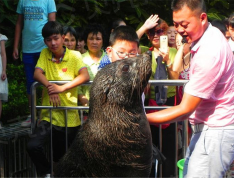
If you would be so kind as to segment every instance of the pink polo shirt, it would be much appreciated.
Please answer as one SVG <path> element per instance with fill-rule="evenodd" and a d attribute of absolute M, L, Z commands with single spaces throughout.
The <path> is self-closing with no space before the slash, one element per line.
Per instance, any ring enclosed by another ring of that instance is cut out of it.
<path fill-rule="evenodd" d="M 216 28 L 209 24 L 208 28 L 200 39 L 196 43 L 192 45 L 191 51 L 192 55 L 190 73 L 190 80 L 184 89 L 186 93 L 203 99 L 202 101 L 195 111 L 190 117 L 191 124 L 203 123 L 211 127 L 226 126 L 234 123 L 234 61 L 233 54 L 229 45 L 223 34 Z"/>

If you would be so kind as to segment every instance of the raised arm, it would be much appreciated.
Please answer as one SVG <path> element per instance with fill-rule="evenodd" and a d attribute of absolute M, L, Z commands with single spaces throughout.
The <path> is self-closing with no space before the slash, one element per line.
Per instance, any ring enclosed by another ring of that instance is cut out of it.
<path fill-rule="evenodd" d="M 146 31 L 156 26 L 158 23 L 157 23 L 159 19 L 158 15 L 151 15 L 145 22 L 137 31 L 136 33 L 137 33 L 139 39 L 143 36 Z"/>
<path fill-rule="evenodd" d="M 181 45 L 176 54 L 174 60 L 172 67 L 172 69 L 173 71 L 181 73 L 179 72 L 183 71 L 183 55 L 184 45 L 185 44 Z"/>

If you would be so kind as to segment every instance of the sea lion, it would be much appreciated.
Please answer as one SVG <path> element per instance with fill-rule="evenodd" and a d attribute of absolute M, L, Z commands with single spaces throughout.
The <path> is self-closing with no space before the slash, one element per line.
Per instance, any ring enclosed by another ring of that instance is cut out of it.
<path fill-rule="evenodd" d="M 150 128 L 144 110 L 142 102 L 142 94 L 147 84 L 151 74 L 151 58 L 147 53 L 136 57 L 117 61 L 106 66 L 98 72 L 91 86 L 90 95 L 90 101 L 89 114 L 88 118 L 81 128 L 70 148 L 56 167 L 54 177 L 148 177 L 151 171 L 152 153 L 152 141 Z"/>

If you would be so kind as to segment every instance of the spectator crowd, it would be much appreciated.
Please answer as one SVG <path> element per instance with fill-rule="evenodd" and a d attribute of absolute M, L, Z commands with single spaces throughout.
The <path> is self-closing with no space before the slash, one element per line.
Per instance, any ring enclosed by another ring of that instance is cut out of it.
<path fill-rule="evenodd" d="M 228 134 L 233 135 L 234 129 L 234 100 L 233 83 L 234 62 L 233 58 L 234 46 L 234 14 L 230 15 L 227 19 L 208 22 L 205 5 L 203 0 L 176 0 L 172 1 L 173 24 L 169 24 L 156 14 L 150 16 L 139 29 L 134 29 L 122 19 L 113 19 L 109 36 L 102 25 L 97 23 L 90 23 L 85 27 L 62 26 L 56 19 L 56 6 L 54 0 L 25 1 L 19 0 L 16 12 L 18 16 L 16 24 L 13 51 L 13 56 L 15 60 L 19 59 L 20 53 L 18 49 L 22 35 L 22 57 L 27 84 L 27 96 L 30 110 L 31 100 L 30 87 L 36 80 L 43 85 L 42 106 L 89 106 L 90 86 L 82 84 L 93 80 L 99 70 L 118 60 L 135 57 L 149 50 L 152 52 L 152 74 L 150 79 L 154 80 L 165 79 L 176 80 L 174 79 L 189 80 L 188 86 L 158 86 L 148 85 L 142 95 L 142 103 L 146 106 L 175 106 L 167 110 L 162 111 L 152 110 L 146 110 L 147 117 L 151 126 L 152 140 L 156 147 L 160 145 L 158 138 L 159 132 L 159 124 L 162 124 L 162 152 L 166 158 L 162 171 L 163 177 L 175 177 L 175 160 L 176 152 L 171 149 L 176 147 L 175 132 L 179 137 L 178 156 L 180 157 L 182 147 L 181 142 L 181 121 L 176 131 L 175 122 L 189 119 L 189 138 L 190 144 L 187 150 L 184 175 L 188 177 L 195 175 L 215 177 L 223 176 L 231 164 L 234 158 L 234 154 L 227 151 L 228 145 L 216 154 L 211 154 L 212 150 L 223 144 L 220 140 L 216 141 L 211 139 L 222 132 L 222 137 L 234 145 L 233 139 L 229 138 Z M 50 177 L 51 169 L 49 162 L 44 154 L 45 145 L 49 142 L 50 132 L 50 114 L 48 110 L 43 109 L 40 114 L 35 131 L 35 137 L 29 139 L 27 147 L 28 154 L 36 167 L 38 176 Z M 52 115 L 53 149 L 53 161 L 57 163 L 65 153 L 65 146 L 66 140 L 62 139 L 65 132 L 64 112 L 60 110 L 54 110 Z M 5 42 L 9 39 L 4 35 L 0 33 L 0 119 L 2 111 L 2 102 L 8 102 L 7 59 L 5 48 Z M 69 110 L 67 116 L 68 147 L 70 146 L 81 124 L 78 110 Z M 196 145 L 203 146 L 200 139 L 208 139 L 202 133 L 209 130 L 209 153 L 198 149 Z M 21 127 L 31 127 L 31 114 L 21 123 Z M 167 50 L 162 50 L 160 41 L 162 36 L 167 36 Z M 143 35 L 147 36 L 150 46 L 140 46 L 140 40 Z M 63 85 L 59 85 L 49 82 L 52 80 L 66 80 L 71 81 Z M 196 161 L 203 158 L 204 154 L 208 155 L 205 162 Z M 84 115 L 88 120 L 88 111 L 84 111 Z M 198 164 L 206 164 L 208 168 L 203 168 Z M 47 132 L 42 135 L 43 129 Z M 193 166 L 198 167 L 193 171 Z M 0 121 L 0 129 L 3 127 Z M 152 167 L 152 177 L 154 172 Z"/>

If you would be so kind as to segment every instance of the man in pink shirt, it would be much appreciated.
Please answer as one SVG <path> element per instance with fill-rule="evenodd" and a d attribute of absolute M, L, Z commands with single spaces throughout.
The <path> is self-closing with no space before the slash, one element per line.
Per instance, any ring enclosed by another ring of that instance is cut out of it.
<path fill-rule="evenodd" d="M 184 94 L 180 105 L 155 113 L 146 114 L 150 124 L 157 124 L 168 123 L 185 120 L 188 117 L 193 128 L 194 133 L 186 154 L 186 160 L 184 166 L 184 177 L 223 177 L 230 166 L 234 159 L 234 79 L 234 58 L 230 47 L 222 33 L 208 22 L 204 0 L 173 0 L 172 5 L 174 25 L 176 29 L 189 43 L 192 42 L 191 51 L 191 55 L 190 80 L 186 86 Z"/>

